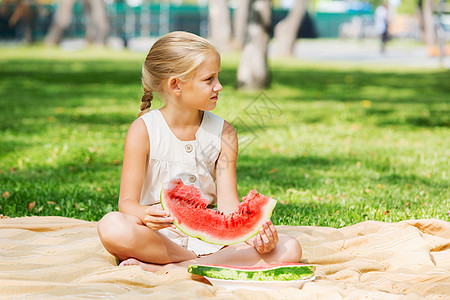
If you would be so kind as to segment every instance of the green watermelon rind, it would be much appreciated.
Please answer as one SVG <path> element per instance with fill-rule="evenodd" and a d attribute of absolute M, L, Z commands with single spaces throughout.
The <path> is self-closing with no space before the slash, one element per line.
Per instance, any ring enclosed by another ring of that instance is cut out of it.
<path fill-rule="evenodd" d="M 217 266 L 203 265 L 188 265 L 188 272 L 197 275 L 212 278 L 224 280 L 256 281 L 288 281 L 309 279 L 313 277 L 316 267 L 312 265 L 293 265 L 276 267 L 265 270 L 248 270 Z"/>
<path fill-rule="evenodd" d="M 230 241 L 219 239 L 216 240 L 208 235 L 206 232 L 196 231 L 190 228 L 185 227 L 183 224 L 179 223 L 177 219 L 174 219 L 173 224 L 180 230 L 187 235 L 193 237 L 197 238 L 201 240 L 212 244 L 221 245 L 229 245 L 236 244 L 244 242 L 257 235 L 261 228 L 264 222 L 270 218 L 274 209 L 276 205 L 277 201 L 269 197 L 270 203 L 264 207 L 266 208 L 265 216 L 262 220 L 260 226 L 258 226 L 252 231 L 247 234 L 242 236 L 241 238 Z M 160 198 L 162 208 L 166 211 L 169 211 L 166 204 L 165 205 L 164 192 L 165 188 L 164 187 L 161 189 Z"/>

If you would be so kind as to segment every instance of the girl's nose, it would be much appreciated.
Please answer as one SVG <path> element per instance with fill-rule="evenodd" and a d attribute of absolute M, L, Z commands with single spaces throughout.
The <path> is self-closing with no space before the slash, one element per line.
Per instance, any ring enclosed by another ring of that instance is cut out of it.
<path fill-rule="evenodd" d="M 222 86 L 219 80 L 215 86 L 214 86 L 213 90 L 214 92 L 218 92 L 222 90 Z"/>

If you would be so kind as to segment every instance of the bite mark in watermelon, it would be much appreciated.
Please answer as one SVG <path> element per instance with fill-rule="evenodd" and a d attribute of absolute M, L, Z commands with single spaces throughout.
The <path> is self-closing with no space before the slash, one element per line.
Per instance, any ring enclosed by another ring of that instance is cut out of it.
<path fill-rule="evenodd" d="M 192 265 L 188 265 L 188 272 L 198 275 L 217 279 L 228 280 L 260 281 L 281 281 L 302 280 L 314 277 L 315 267 L 316 266 L 298 263 L 281 263 L 279 264 L 274 264 L 263 266 L 257 266 L 253 267 L 241 266 L 215 265 L 214 264 Z"/>
<path fill-rule="evenodd" d="M 174 225 L 189 236 L 197 237 L 202 240 L 213 244 L 224 245 L 236 244 L 247 240 L 257 234 L 264 223 L 269 219 L 276 204 L 276 200 L 258 193 L 254 190 L 250 191 L 248 195 L 244 197 L 242 202 L 238 205 L 235 212 L 229 215 L 207 208 L 208 201 L 202 197 L 198 189 L 191 185 L 185 185 L 181 179 L 175 179 L 166 184 L 161 191 L 161 203 L 164 210 L 169 211 L 174 220 Z"/>

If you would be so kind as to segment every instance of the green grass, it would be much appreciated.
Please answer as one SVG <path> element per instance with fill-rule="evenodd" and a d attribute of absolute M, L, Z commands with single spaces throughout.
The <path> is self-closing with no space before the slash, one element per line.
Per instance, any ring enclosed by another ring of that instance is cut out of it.
<path fill-rule="evenodd" d="M 397 221 L 432 217 L 449 221 L 450 199 L 449 185 L 450 131 L 449 71 L 393 68 L 311 64 L 295 60 L 271 60 L 272 86 L 263 93 L 238 91 L 234 89 L 238 57 L 224 56 L 221 77 L 224 89 L 215 113 L 230 121 L 235 127 L 241 140 L 241 146 L 237 170 L 239 192 L 242 197 L 252 188 L 279 200 L 272 219 L 276 224 L 329 226 L 340 227 L 367 220 Z M 96 221 L 108 212 L 117 209 L 123 145 L 127 128 L 136 116 L 140 99 L 140 65 L 146 54 L 89 49 L 77 53 L 37 47 L 0 50 L 0 214 L 12 217 L 32 215 L 58 215 Z"/>

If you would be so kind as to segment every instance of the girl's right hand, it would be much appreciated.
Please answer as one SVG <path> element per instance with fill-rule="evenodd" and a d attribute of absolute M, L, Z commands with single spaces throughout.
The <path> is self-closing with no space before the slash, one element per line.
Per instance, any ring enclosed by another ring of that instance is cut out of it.
<path fill-rule="evenodd" d="M 144 220 L 144 224 L 153 230 L 157 231 L 158 230 L 169 227 L 174 228 L 176 227 L 173 223 L 174 218 L 170 216 L 169 212 L 164 211 L 160 207 L 156 206 L 149 206 L 146 210 Z"/>

